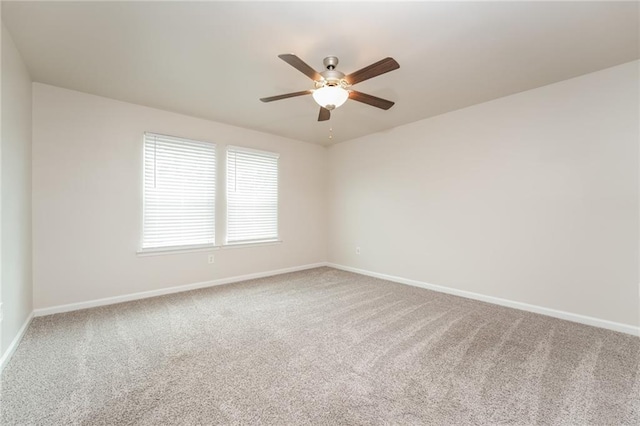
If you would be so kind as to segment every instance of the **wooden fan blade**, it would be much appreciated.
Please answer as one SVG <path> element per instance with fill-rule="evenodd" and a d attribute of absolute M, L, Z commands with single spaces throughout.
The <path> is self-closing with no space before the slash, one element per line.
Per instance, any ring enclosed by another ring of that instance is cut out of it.
<path fill-rule="evenodd" d="M 308 90 L 304 91 L 290 93 L 270 97 L 262 98 L 259 99 L 263 102 L 270 102 L 283 99 L 299 96 L 311 94 L 312 92 L 311 90 Z"/>
<path fill-rule="evenodd" d="M 393 106 L 394 102 L 380 98 L 360 92 L 351 90 L 349 94 L 349 98 L 354 100 L 360 102 L 376 107 L 387 110 Z"/>
<path fill-rule="evenodd" d="M 307 64 L 294 54 L 282 54 L 277 56 L 301 72 L 306 75 L 313 80 L 318 80 L 322 79 L 322 76 Z"/>
<path fill-rule="evenodd" d="M 318 117 L 318 121 L 326 121 L 330 119 L 330 110 L 327 109 L 323 107 L 320 107 L 319 115 Z"/>
<path fill-rule="evenodd" d="M 353 85 L 366 80 L 399 68 L 399 64 L 391 57 L 388 57 L 373 64 L 352 73 L 346 76 L 345 79 L 349 84 Z"/>

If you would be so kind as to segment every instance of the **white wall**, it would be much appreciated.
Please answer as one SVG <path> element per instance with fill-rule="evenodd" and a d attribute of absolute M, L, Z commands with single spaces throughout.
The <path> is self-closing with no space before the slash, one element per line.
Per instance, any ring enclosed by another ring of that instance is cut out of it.
<path fill-rule="evenodd" d="M 3 304 L 4 317 L 1 324 L 0 354 L 4 354 L 32 311 L 31 219 L 31 114 L 31 79 L 9 33 L 2 23 L 1 112 L 1 151 L 0 171 L 1 235 L 0 300 Z"/>
<path fill-rule="evenodd" d="M 330 147 L 329 157 L 329 260 L 338 264 L 631 325 L 639 325 L 638 264 L 638 151 L 639 114 L 638 62 L 634 62 L 421 121 Z M 355 255 L 355 246 L 361 246 L 361 255 Z"/>
<path fill-rule="evenodd" d="M 35 308 L 42 308 L 175 286 L 326 261 L 326 149 L 319 146 L 203 120 L 41 84 L 33 84 L 33 235 Z M 280 153 L 280 234 L 283 244 L 249 248 L 215 250 L 215 265 L 207 264 L 208 252 L 201 252 L 142 257 L 136 255 L 141 234 L 142 140 L 144 130 L 218 143 L 219 167 L 223 166 L 225 143 Z"/>
<path fill-rule="evenodd" d="M 638 265 L 638 61 L 425 120 L 331 147 L 327 156 L 325 148 L 252 131 L 36 83 L 33 87 L 33 235 L 35 309 L 319 262 L 327 259 L 334 263 L 636 326 L 639 322 Z M 281 152 L 281 245 L 216 251 L 216 264 L 207 265 L 206 252 L 147 257 L 136 256 L 140 234 L 141 196 L 141 137 L 144 130 L 217 142 L 222 150 L 226 143 Z M 355 255 L 355 246 L 362 247 L 362 255 Z"/>

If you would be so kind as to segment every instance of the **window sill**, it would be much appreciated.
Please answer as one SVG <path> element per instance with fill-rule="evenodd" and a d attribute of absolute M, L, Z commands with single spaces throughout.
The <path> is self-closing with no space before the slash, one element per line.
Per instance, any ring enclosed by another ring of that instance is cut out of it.
<path fill-rule="evenodd" d="M 221 246 L 217 245 L 184 247 L 183 248 L 177 247 L 150 249 L 141 249 L 136 252 L 137 256 L 141 257 L 180 254 L 199 252 L 205 252 L 223 249 L 233 249 L 266 246 L 281 244 L 283 240 L 269 240 L 265 241 L 260 241 L 241 243 L 226 244 Z"/>
<path fill-rule="evenodd" d="M 220 246 L 208 245 L 210 246 L 177 247 L 173 247 L 152 249 L 141 249 L 136 252 L 137 256 L 143 257 L 150 256 L 158 256 L 163 255 L 180 254 L 198 252 L 204 252 L 216 250 L 220 250 Z"/>
<path fill-rule="evenodd" d="M 280 244 L 284 241 L 280 240 L 267 240 L 265 241 L 259 241 L 249 242 L 229 243 L 220 247 L 223 249 L 232 249 L 248 247 L 254 247 L 274 245 Z"/>

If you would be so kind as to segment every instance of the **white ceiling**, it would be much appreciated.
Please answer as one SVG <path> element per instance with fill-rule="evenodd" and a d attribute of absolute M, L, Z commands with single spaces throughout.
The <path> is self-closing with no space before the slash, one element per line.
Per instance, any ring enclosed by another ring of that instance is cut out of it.
<path fill-rule="evenodd" d="M 638 30 L 638 3 L 586 2 L 541 3 L 537 2 L 332 3 L 292 2 L 255 3 L 167 2 L 2 2 L 2 19 L 10 31 L 35 81 L 208 119 L 319 144 L 339 142 L 637 59 L 639 55 Z M 397 102 L 388 112 L 351 100 L 334 112 L 330 122 L 317 123 L 318 107 L 309 95 L 265 104 L 258 98 L 313 88 L 311 80 L 276 57 L 282 53 L 295 53 L 315 69 L 322 70 L 322 59 L 330 54 L 340 57 L 339 69 L 347 74 L 388 56 L 394 57 L 402 68 L 354 86 L 357 90 Z M 333 141 L 328 140 L 329 128 L 333 128 Z"/>

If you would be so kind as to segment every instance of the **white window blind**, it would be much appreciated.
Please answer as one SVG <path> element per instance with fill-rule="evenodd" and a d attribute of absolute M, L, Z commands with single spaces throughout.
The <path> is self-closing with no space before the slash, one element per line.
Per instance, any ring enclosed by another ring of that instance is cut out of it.
<path fill-rule="evenodd" d="M 278 164 L 279 154 L 252 150 L 243 148 L 230 146 L 227 150 L 227 243 L 232 244 L 274 240 L 278 240 Z"/>
<path fill-rule="evenodd" d="M 152 249 L 174 247 L 180 248 L 213 245 L 215 240 L 216 145 L 214 144 L 149 133 L 144 134 L 144 183 L 143 228 L 142 249 Z"/>

